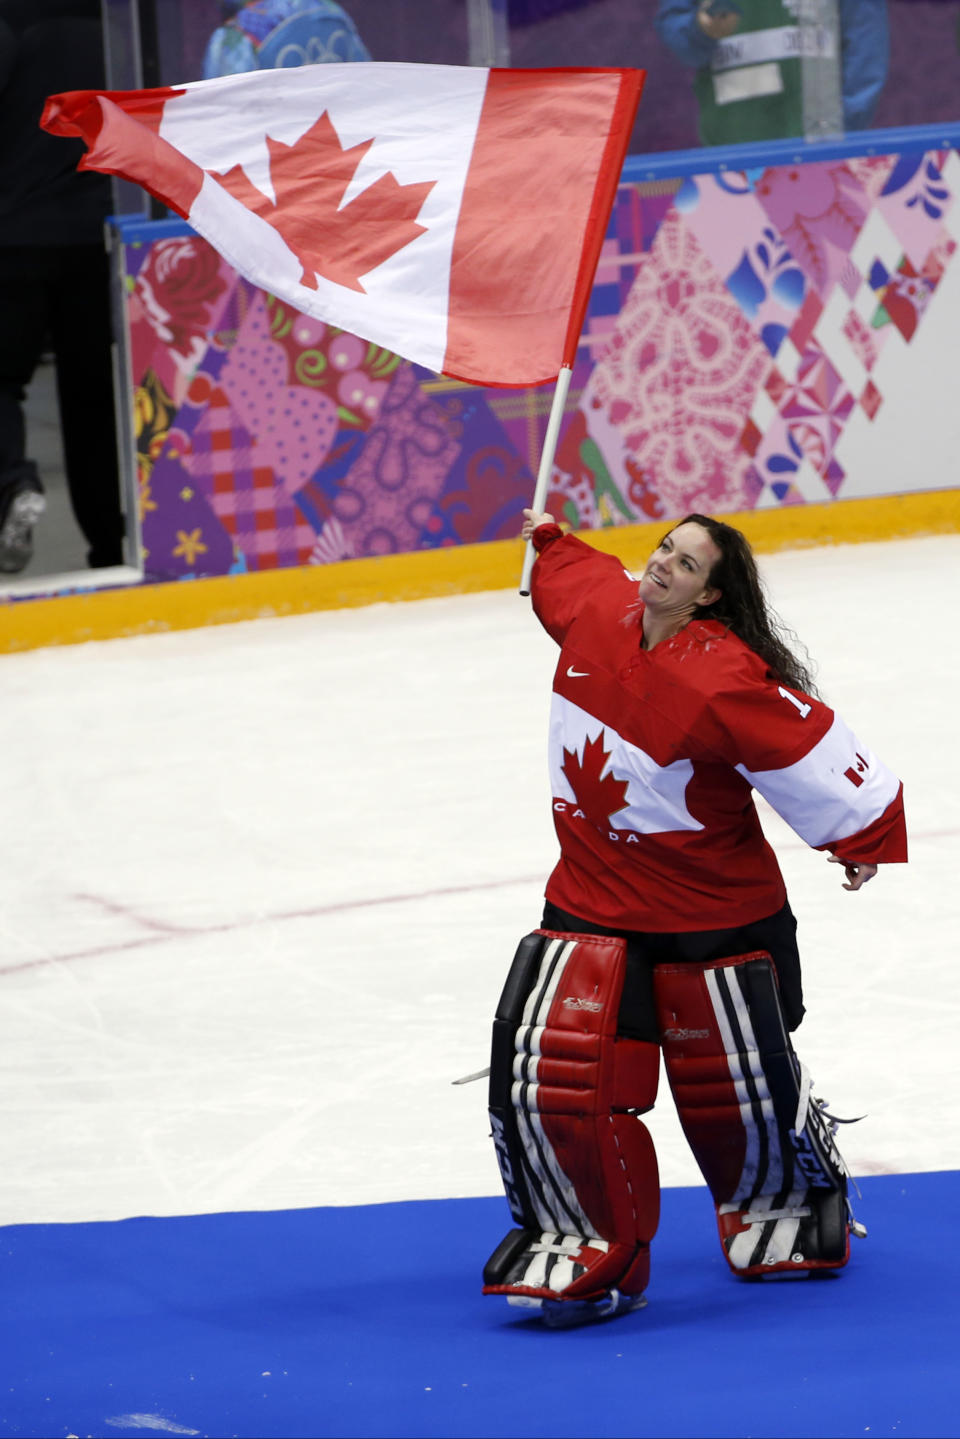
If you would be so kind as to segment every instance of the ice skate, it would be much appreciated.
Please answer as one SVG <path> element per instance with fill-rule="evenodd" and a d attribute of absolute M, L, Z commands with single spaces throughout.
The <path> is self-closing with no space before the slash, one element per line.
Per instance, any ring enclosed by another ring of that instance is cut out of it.
<path fill-rule="evenodd" d="M 603 1321 L 638 1310 L 646 1306 L 648 1300 L 642 1295 L 625 1295 L 614 1289 L 593 1300 L 562 1300 L 519 1295 L 508 1295 L 508 1303 L 513 1307 L 528 1310 L 530 1317 L 539 1316 L 547 1328 L 558 1329 L 574 1328 Z"/>

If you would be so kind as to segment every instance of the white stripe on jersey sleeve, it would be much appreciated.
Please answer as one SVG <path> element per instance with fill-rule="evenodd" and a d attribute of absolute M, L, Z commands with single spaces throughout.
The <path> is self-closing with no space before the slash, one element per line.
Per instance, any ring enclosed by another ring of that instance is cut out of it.
<path fill-rule="evenodd" d="M 801 760 L 785 768 L 751 772 L 742 765 L 735 767 L 801 837 L 813 847 L 835 843 L 859 832 L 879 818 L 896 797 L 900 781 L 869 748 L 862 746 L 840 717 L 835 715 L 831 728 Z"/>

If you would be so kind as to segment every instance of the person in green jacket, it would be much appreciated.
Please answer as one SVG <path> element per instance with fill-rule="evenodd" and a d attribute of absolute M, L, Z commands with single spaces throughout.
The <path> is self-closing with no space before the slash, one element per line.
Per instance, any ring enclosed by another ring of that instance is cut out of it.
<path fill-rule="evenodd" d="M 696 67 L 694 88 L 699 110 L 699 137 L 705 146 L 798 137 L 816 139 L 869 127 L 889 69 L 889 33 L 887 0 L 659 0 L 655 27 L 661 39 L 682 63 Z"/>

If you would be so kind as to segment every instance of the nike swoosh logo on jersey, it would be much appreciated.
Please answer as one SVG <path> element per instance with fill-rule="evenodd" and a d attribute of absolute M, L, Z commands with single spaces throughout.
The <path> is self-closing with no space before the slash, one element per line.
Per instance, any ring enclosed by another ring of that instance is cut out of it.
<path fill-rule="evenodd" d="M 566 672 L 568 677 L 588 677 L 590 672 L 584 672 L 576 671 L 573 666 L 569 666 Z"/>

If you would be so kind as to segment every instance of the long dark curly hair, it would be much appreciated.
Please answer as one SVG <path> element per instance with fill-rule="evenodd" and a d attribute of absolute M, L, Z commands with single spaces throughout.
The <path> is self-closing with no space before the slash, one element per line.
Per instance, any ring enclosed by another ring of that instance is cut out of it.
<path fill-rule="evenodd" d="M 744 535 L 734 527 L 705 515 L 693 512 L 673 527 L 693 522 L 705 529 L 722 555 L 713 567 L 707 583 L 721 590 L 720 596 L 713 604 L 697 607 L 695 618 L 714 619 L 725 625 L 759 656 L 785 685 L 819 698 L 812 670 L 812 662 L 806 649 L 770 606 L 751 546 Z"/>

